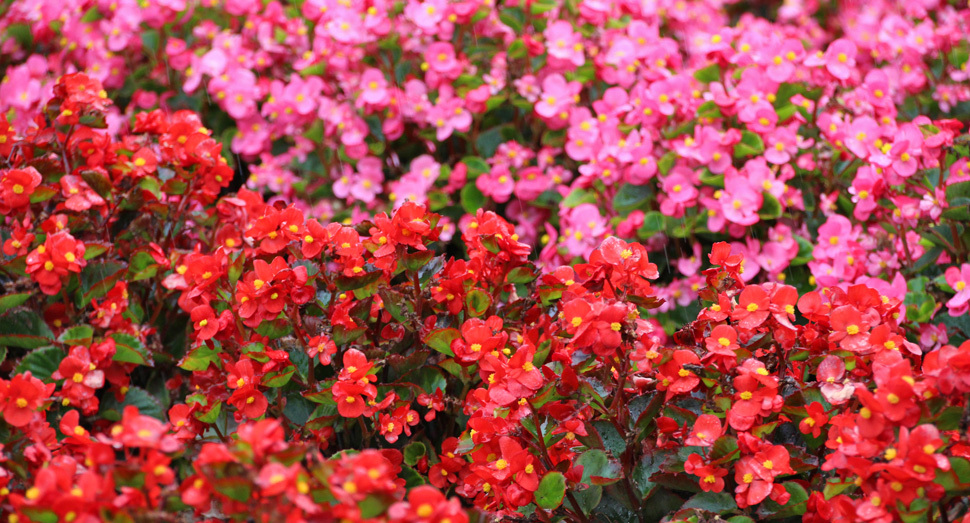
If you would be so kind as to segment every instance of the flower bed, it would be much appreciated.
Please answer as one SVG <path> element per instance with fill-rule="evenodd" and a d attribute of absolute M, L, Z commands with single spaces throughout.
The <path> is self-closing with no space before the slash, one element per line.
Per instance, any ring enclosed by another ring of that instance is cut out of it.
<path fill-rule="evenodd" d="M 967 35 L 970 9 L 939 3 L 789 4 L 753 15 L 748 4 L 675 1 L 654 10 L 634 2 L 350 2 L 309 0 L 290 5 L 237 2 L 13 2 L 0 18 L 3 80 L 0 84 L 0 284 L 0 413 L 0 510 L 11 521 L 257 520 L 262 521 L 623 521 L 696 520 L 911 521 L 964 519 L 970 482 L 970 262 L 970 153 L 963 123 L 970 117 Z"/>

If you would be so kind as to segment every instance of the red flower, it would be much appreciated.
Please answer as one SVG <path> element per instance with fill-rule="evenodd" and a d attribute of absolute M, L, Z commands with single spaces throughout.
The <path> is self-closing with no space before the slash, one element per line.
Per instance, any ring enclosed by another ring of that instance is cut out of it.
<path fill-rule="evenodd" d="M 700 382 L 699 377 L 692 371 L 683 367 L 687 364 L 692 364 L 696 365 L 700 363 L 699 359 L 693 352 L 686 350 L 677 350 L 673 354 L 670 360 L 663 364 L 659 370 L 659 377 L 658 390 L 666 390 L 666 396 L 668 399 L 677 394 L 683 394 L 692 391 Z"/>
<path fill-rule="evenodd" d="M 738 306 L 732 311 L 732 318 L 737 321 L 740 327 L 744 329 L 754 329 L 760 326 L 768 317 L 770 313 L 770 302 L 767 294 L 760 286 L 754 285 L 746 287 L 741 293 Z"/>
<path fill-rule="evenodd" d="M 710 465 L 705 463 L 702 457 L 696 453 L 690 455 L 684 466 L 685 471 L 700 478 L 699 485 L 704 492 L 721 492 L 725 486 L 724 477 L 728 474 L 728 470 Z"/>
<path fill-rule="evenodd" d="M 799 429 L 803 434 L 807 434 L 811 433 L 813 437 L 818 438 L 821 434 L 821 430 L 824 425 L 828 423 L 828 416 L 825 411 L 823 405 L 817 402 L 812 402 L 806 409 L 807 416 L 800 421 L 799 425 Z"/>
<path fill-rule="evenodd" d="M 268 402 L 265 396 L 254 386 L 250 385 L 246 385 L 238 389 L 232 394 L 227 402 L 236 408 L 238 413 L 250 419 L 259 418 L 264 414 L 268 406 Z"/>
<path fill-rule="evenodd" d="M 200 341 L 211 339 L 219 330 L 219 322 L 212 308 L 207 305 L 201 305 L 192 309 L 190 317 L 196 333 L 196 339 Z"/>
<path fill-rule="evenodd" d="M 0 178 L 0 195 L 4 204 L 13 209 L 25 206 L 30 203 L 30 197 L 41 182 L 42 178 L 39 172 L 32 167 L 27 167 L 22 169 L 13 169 L 2 173 L 2 178 Z"/>
<path fill-rule="evenodd" d="M 721 422 L 717 416 L 707 414 L 703 414 L 697 418 L 688 437 L 683 444 L 690 446 L 713 446 L 715 440 L 721 436 L 722 430 Z"/>
<path fill-rule="evenodd" d="M 22 374 L 16 374 L 10 382 L 0 381 L 0 396 L 3 400 L 3 415 L 6 422 L 15 427 L 23 427 L 32 421 L 37 409 L 47 401 L 55 388 L 55 384 L 45 384 L 40 380 L 32 376 L 30 370 Z"/>
<path fill-rule="evenodd" d="M 86 262 L 84 258 L 85 245 L 65 231 L 48 235 L 44 244 L 39 246 L 28 254 L 26 271 L 40 286 L 43 293 L 50 295 L 57 294 L 61 289 L 63 282 L 70 273 L 80 273 Z"/>

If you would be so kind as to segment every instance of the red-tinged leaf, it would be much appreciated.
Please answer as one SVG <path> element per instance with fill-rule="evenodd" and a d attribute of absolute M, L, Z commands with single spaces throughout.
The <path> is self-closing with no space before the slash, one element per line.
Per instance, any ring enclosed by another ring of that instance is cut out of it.
<path fill-rule="evenodd" d="M 475 289 L 467 294 L 465 302 L 469 314 L 474 317 L 480 317 L 487 311 L 492 304 L 492 299 L 489 294 L 479 289 Z"/>
<path fill-rule="evenodd" d="M 47 201 L 60 192 L 59 190 L 51 186 L 45 185 L 37 186 L 30 197 L 30 203 L 41 203 Z"/>
<path fill-rule="evenodd" d="M 423 340 L 428 346 L 437 351 L 450 357 L 455 357 L 454 353 L 451 348 L 451 342 L 461 337 L 460 333 L 457 329 L 451 328 L 446 328 L 433 331 Z"/>

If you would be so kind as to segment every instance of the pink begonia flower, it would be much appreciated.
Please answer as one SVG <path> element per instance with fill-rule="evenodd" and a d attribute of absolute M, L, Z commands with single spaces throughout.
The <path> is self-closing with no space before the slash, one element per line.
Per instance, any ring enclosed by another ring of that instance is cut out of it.
<path fill-rule="evenodd" d="M 497 165 L 492 168 L 489 173 L 482 174 L 476 181 L 476 187 L 484 194 L 498 203 L 504 203 L 508 201 L 512 194 L 515 187 L 515 180 L 508 168 L 503 165 Z"/>
<path fill-rule="evenodd" d="M 440 90 L 436 105 L 428 113 L 428 122 L 437 128 L 436 137 L 440 142 L 446 139 L 455 131 L 466 132 L 470 129 L 472 121 L 471 112 L 464 108 L 462 99 L 454 96 L 454 92 L 450 85 L 444 85 Z"/>
<path fill-rule="evenodd" d="M 959 268 L 952 266 L 947 269 L 944 274 L 947 284 L 955 291 L 955 295 L 946 302 L 950 316 L 960 316 L 967 313 L 970 300 L 970 264 L 964 263 Z"/>
<path fill-rule="evenodd" d="M 920 343 L 924 353 L 936 350 L 948 343 L 949 339 L 946 325 L 942 323 L 937 325 L 925 324 L 920 325 Z"/>
<path fill-rule="evenodd" d="M 595 149 L 599 147 L 599 123 L 585 107 L 573 110 L 569 120 L 570 126 L 567 132 L 567 140 L 565 151 L 569 157 L 577 161 L 585 161 L 591 158 Z"/>
<path fill-rule="evenodd" d="M 582 34 L 575 32 L 571 23 L 564 20 L 557 20 L 548 26 L 543 33 L 549 58 L 549 66 L 556 70 L 569 70 L 584 65 L 585 59 Z"/>
<path fill-rule="evenodd" d="M 512 81 L 517 93 L 531 103 L 535 103 L 539 98 L 541 91 L 537 78 L 533 75 L 529 74 Z"/>
<path fill-rule="evenodd" d="M 267 154 L 262 157 L 264 163 L 250 167 L 251 174 L 247 182 L 247 187 L 254 190 L 266 188 L 273 192 L 283 194 L 288 194 L 293 183 L 300 180 L 293 172 L 275 165 L 271 162 L 267 162 Z"/>
<path fill-rule="evenodd" d="M 817 242 L 813 250 L 813 258 L 820 260 L 835 258 L 842 250 L 844 250 L 850 241 L 854 241 L 858 233 L 853 227 L 848 218 L 842 215 L 836 214 L 829 216 L 826 222 L 818 228 Z"/>
<path fill-rule="evenodd" d="M 771 80 L 780 84 L 788 81 L 795 72 L 797 63 L 801 62 L 805 54 L 804 47 L 799 39 L 792 38 L 788 38 L 778 47 L 773 49 L 773 56 L 768 57 L 768 63 L 766 69 L 766 74 Z"/>
<path fill-rule="evenodd" d="M 489 163 L 496 164 L 502 164 L 515 169 L 523 168 L 535 158 L 535 153 L 530 149 L 515 141 L 509 141 L 499 144 L 494 155 L 489 161 Z"/>
<path fill-rule="evenodd" d="M 776 165 L 781 165 L 789 163 L 793 156 L 799 151 L 798 138 L 796 131 L 798 129 L 792 126 L 786 127 L 776 127 L 773 132 L 765 136 L 765 149 L 764 156 L 766 160 Z"/>
<path fill-rule="evenodd" d="M 912 176 L 917 170 L 919 166 L 919 158 L 922 153 L 923 137 L 922 133 L 918 127 L 912 124 L 904 124 L 899 127 L 895 134 L 892 147 L 889 153 L 892 161 L 892 169 L 894 173 L 904 177 Z"/>
<path fill-rule="evenodd" d="M 695 243 L 692 248 L 691 256 L 678 258 L 675 263 L 678 271 L 685 276 L 691 276 L 696 275 L 702 265 L 703 260 L 702 259 L 699 244 Z"/>
<path fill-rule="evenodd" d="M 761 188 L 755 189 L 743 183 L 738 183 L 723 191 L 720 199 L 722 212 L 727 220 L 735 224 L 745 226 L 753 225 L 759 221 L 758 212 L 763 202 Z"/>
<path fill-rule="evenodd" d="M 562 75 L 557 73 L 548 76 L 542 83 L 542 93 L 538 102 L 535 106 L 535 112 L 542 117 L 549 119 L 560 119 L 561 113 L 565 112 L 568 119 L 568 111 L 575 102 L 574 98 L 582 88 L 580 82 L 567 82 Z"/>
<path fill-rule="evenodd" d="M 253 115 L 252 117 L 238 122 L 238 131 L 231 144 L 231 150 L 236 153 L 248 158 L 255 157 L 270 146 L 271 138 L 270 127 L 264 119 L 258 115 Z"/>
<path fill-rule="evenodd" d="M 880 127 L 875 120 L 870 117 L 861 117 L 852 121 L 847 127 L 844 142 L 847 149 L 859 158 L 864 159 L 869 158 L 870 154 L 870 149 L 874 147 L 874 143 L 881 138 L 881 131 Z"/>
<path fill-rule="evenodd" d="M 438 24 L 447 16 L 448 0 L 427 0 L 423 2 L 411 1 L 407 2 L 404 12 L 405 16 L 409 20 L 428 35 L 432 35 L 436 33 Z"/>
<path fill-rule="evenodd" d="M 422 179 L 425 190 L 430 190 L 434 185 L 440 175 L 440 164 L 434 160 L 432 156 L 426 154 L 419 156 L 412 161 L 408 173 L 416 179 Z"/>
<path fill-rule="evenodd" d="M 840 80 L 847 80 L 851 75 L 852 71 L 856 64 L 857 48 L 855 44 L 850 40 L 844 38 L 840 38 L 829 45 L 824 55 L 824 63 L 827 70 L 832 76 Z"/>
<path fill-rule="evenodd" d="M 601 214 L 596 205 L 589 203 L 585 203 L 572 208 L 563 208 L 560 212 L 562 223 L 563 236 L 561 242 L 570 256 L 579 256 L 588 257 L 592 250 L 600 244 L 603 236 L 609 231 L 607 221 Z"/>
<path fill-rule="evenodd" d="M 405 203 L 409 201 L 422 204 L 427 203 L 427 192 L 424 185 L 424 180 L 413 174 L 408 174 L 397 180 L 389 183 L 389 197 L 393 204 L 395 210 L 401 207 Z"/>
<path fill-rule="evenodd" d="M 10 68 L 0 84 L 0 108 L 5 109 L 11 107 L 27 111 L 31 109 L 41 100 L 42 84 L 38 79 L 32 78 L 26 65 Z"/>
<path fill-rule="evenodd" d="M 551 181 L 547 174 L 539 167 L 528 167 L 519 172 L 519 179 L 516 183 L 515 188 L 515 195 L 519 198 L 525 201 L 532 201 L 539 197 L 544 191 L 551 188 Z"/>
<path fill-rule="evenodd" d="M 786 183 L 776 179 L 774 171 L 766 164 L 765 158 L 760 156 L 747 161 L 739 173 L 744 179 L 743 181 L 737 178 L 737 175 L 725 176 L 725 184 L 730 180 L 732 185 L 735 183 L 746 183 L 751 187 L 758 187 L 764 191 L 769 193 L 777 199 L 781 200 L 786 188 Z"/>
<path fill-rule="evenodd" d="M 677 218 L 682 217 L 687 207 L 698 195 L 698 191 L 692 180 L 692 174 L 690 170 L 681 166 L 672 170 L 670 174 L 662 181 L 662 189 L 664 198 L 661 203 L 661 212 L 666 215 Z"/>
<path fill-rule="evenodd" d="M 934 221 L 938 220 L 942 213 L 949 205 L 946 198 L 945 189 L 939 186 L 934 188 L 932 192 L 925 193 L 919 205 L 921 213 Z"/>
<path fill-rule="evenodd" d="M 845 376 L 846 371 L 844 361 L 838 356 L 830 355 L 825 357 L 819 366 L 817 372 L 817 379 L 819 383 L 820 391 L 827 401 L 833 405 L 840 405 L 849 401 L 854 394 L 855 390 L 854 385 Z"/>
<path fill-rule="evenodd" d="M 462 66 L 460 61 L 457 59 L 454 47 L 450 43 L 440 41 L 431 44 L 426 50 L 424 56 L 429 70 L 448 78 L 457 78 L 461 73 Z"/>
<path fill-rule="evenodd" d="M 208 92 L 230 116 L 238 120 L 247 118 L 256 112 L 256 100 L 259 93 L 255 75 L 251 71 L 244 69 L 234 69 L 226 74 L 212 79 L 208 85 Z"/>
<path fill-rule="evenodd" d="M 384 74 L 379 70 L 375 68 L 368 68 L 362 74 L 360 78 L 360 92 L 359 101 L 376 107 L 385 107 L 389 101 L 389 93 L 387 89 L 388 85 Z"/>
<path fill-rule="evenodd" d="M 382 186 L 384 179 L 382 162 L 378 158 L 369 156 L 358 161 L 357 168 L 357 173 L 354 179 L 354 183 L 350 190 L 350 194 L 355 198 L 366 203 L 373 201 L 377 194 L 383 192 Z"/>
<path fill-rule="evenodd" d="M 336 172 L 334 175 L 335 180 L 332 187 L 335 196 L 342 199 L 346 199 L 350 194 L 350 189 L 353 183 L 351 179 L 355 176 L 353 169 L 350 165 L 344 164 L 339 167 L 339 177 Z"/>
<path fill-rule="evenodd" d="M 857 171 L 851 187 L 849 188 L 849 192 L 852 196 L 851 201 L 856 204 L 853 215 L 856 219 L 864 221 L 868 219 L 872 212 L 879 207 L 878 200 L 883 190 L 884 184 L 882 177 L 875 173 L 875 170 L 870 166 L 866 165 L 860 167 Z"/>
<path fill-rule="evenodd" d="M 538 240 L 540 229 L 540 225 L 548 222 L 549 214 L 549 210 L 538 208 L 520 200 L 512 200 L 506 208 L 506 213 L 511 220 L 509 221 L 515 224 L 515 231 L 520 237 L 518 241 L 522 243 L 533 244 Z"/>
<path fill-rule="evenodd" d="M 638 237 L 638 229 L 643 225 L 645 213 L 641 210 L 638 209 L 633 211 L 622 221 L 616 225 L 616 235 L 622 238 L 629 238 L 634 239 Z"/>
<path fill-rule="evenodd" d="M 883 69 L 872 69 L 866 75 L 860 90 L 865 96 L 865 100 L 873 106 L 882 109 L 887 109 L 895 105 L 891 94 L 888 74 Z"/>

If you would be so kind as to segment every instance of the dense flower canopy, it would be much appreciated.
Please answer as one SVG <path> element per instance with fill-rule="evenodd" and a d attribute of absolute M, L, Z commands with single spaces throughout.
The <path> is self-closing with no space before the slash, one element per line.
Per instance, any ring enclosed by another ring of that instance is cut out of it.
<path fill-rule="evenodd" d="M 759 521 L 970 521 L 970 218 L 970 41 L 970 6 L 940 0 L 851 2 L 787 1 L 780 5 L 716 0 L 365 0 L 110 0 L 12 0 L 0 12 L 0 475 L 0 516 L 6 521 L 361 521 L 458 523 L 476 521 Z"/>

